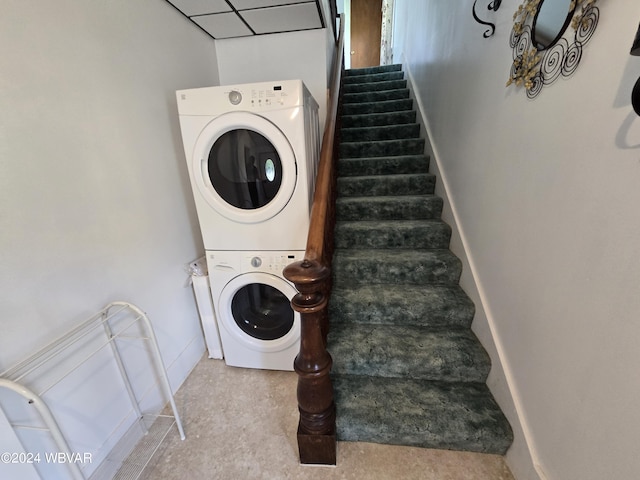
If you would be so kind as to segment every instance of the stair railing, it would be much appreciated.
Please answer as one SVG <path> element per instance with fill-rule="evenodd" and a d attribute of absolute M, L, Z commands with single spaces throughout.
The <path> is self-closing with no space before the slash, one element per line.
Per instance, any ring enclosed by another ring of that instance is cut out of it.
<path fill-rule="evenodd" d="M 296 286 L 298 292 L 291 301 L 293 309 L 301 314 L 301 333 L 300 350 L 294 362 L 294 368 L 298 376 L 297 397 L 300 416 L 297 434 L 300 462 L 304 464 L 317 464 L 336 465 L 335 405 L 330 375 L 332 360 L 326 349 L 326 343 L 329 325 L 327 308 L 331 285 L 331 261 L 333 253 L 333 233 L 335 221 L 335 167 L 338 151 L 336 133 L 339 129 L 338 115 L 343 66 L 344 34 L 344 17 L 341 13 L 337 48 L 332 68 L 327 116 L 321 150 L 304 260 L 290 264 L 284 270 L 284 276 Z"/>

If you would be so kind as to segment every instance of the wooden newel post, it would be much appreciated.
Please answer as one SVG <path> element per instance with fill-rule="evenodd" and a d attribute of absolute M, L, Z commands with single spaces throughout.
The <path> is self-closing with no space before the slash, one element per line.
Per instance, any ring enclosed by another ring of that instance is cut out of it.
<path fill-rule="evenodd" d="M 299 293 L 291 300 L 292 307 L 301 315 L 301 336 L 300 351 L 294 362 L 294 368 L 298 375 L 297 397 L 300 416 L 297 435 L 299 448 L 300 462 L 304 464 L 315 464 L 336 465 L 335 405 L 333 398 L 333 389 L 330 376 L 332 360 L 326 348 L 328 288 L 331 270 L 315 261 L 304 260 L 287 266 L 284 271 L 284 276 L 294 283 Z"/>

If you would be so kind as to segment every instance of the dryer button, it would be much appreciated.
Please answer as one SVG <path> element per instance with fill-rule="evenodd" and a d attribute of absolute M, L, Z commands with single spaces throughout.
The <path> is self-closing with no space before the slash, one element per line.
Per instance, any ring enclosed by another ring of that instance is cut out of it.
<path fill-rule="evenodd" d="M 253 257 L 250 262 L 252 266 L 252 267 L 257 268 L 261 266 L 262 265 L 262 261 L 261 258 L 256 256 L 257 257 Z"/>
<path fill-rule="evenodd" d="M 228 95 L 229 100 L 232 105 L 238 105 L 242 100 L 242 96 L 240 92 L 233 90 L 235 91 L 231 91 Z"/>

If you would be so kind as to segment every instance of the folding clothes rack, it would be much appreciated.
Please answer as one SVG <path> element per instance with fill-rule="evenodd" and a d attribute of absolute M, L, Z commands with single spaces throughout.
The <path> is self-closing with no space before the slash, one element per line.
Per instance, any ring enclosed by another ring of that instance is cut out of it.
<path fill-rule="evenodd" d="M 12 424 L 14 431 L 20 428 L 45 430 L 49 432 L 60 453 L 72 456 L 72 452 L 51 411 L 42 397 L 48 391 L 77 369 L 105 347 L 110 345 L 113 356 L 121 375 L 138 422 L 144 434 L 148 434 L 148 426 L 143 420 L 143 414 L 116 342 L 118 338 L 145 340 L 150 347 L 152 360 L 160 377 L 161 385 L 169 399 L 173 413 L 173 418 L 177 426 L 181 439 L 185 440 L 185 435 L 153 328 L 146 314 L 133 304 L 118 301 L 111 303 L 69 332 L 28 358 L 0 374 L 0 389 L 7 389 L 20 395 L 37 410 L 45 427 Z M 83 353 L 84 358 L 66 365 L 66 371 L 42 388 L 34 389 L 30 387 L 29 376 L 45 366 L 55 358 L 64 359 L 64 354 L 72 355 L 70 349 L 92 333 L 98 333 L 101 327 L 105 334 L 100 344 Z M 86 480 L 78 463 L 70 462 L 68 464 L 73 480 Z M 143 334 L 126 334 L 136 323 L 142 327 Z M 0 402 L 0 411 L 5 412 Z"/>

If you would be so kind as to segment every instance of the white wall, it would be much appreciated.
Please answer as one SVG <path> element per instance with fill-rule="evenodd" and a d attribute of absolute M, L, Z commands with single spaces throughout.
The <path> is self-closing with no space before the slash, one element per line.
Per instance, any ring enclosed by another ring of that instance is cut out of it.
<path fill-rule="evenodd" d="M 518 480 L 535 478 L 597 480 L 604 478 L 629 480 L 640 477 L 637 435 L 640 425 L 637 401 L 640 396 L 640 384 L 637 380 L 640 296 L 636 293 L 640 280 L 640 225 L 637 210 L 640 200 L 640 123 L 630 107 L 630 93 L 640 71 L 640 59 L 628 55 L 640 17 L 640 7 L 632 0 L 600 2 L 601 20 L 574 76 L 545 88 L 536 100 L 528 100 L 522 90 L 505 86 L 513 56 L 508 43 L 515 3 L 485 15 L 497 20 L 497 34 L 488 40 L 482 37 L 485 27 L 472 21 L 471 2 L 457 2 L 397 0 L 395 54 L 401 54 L 415 84 L 416 94 L 424 109 L 436 159 L 451 202 L 451 215 L 457 224 L 486 318 L 473 326 L 481 338 L 494 334 L 495 346 L 489 345 L 495 364 L 502 360 L 505 376 L 491 380 L 492 390 L 516 426 L 516 442 L 506 457 Z M 534 472 L 526 447 L 537 465 Z"/>
<path fill-rule="evenodd" d="M 168 3 L 158 0 L 84 2 L 71 0 L 48 2 L 28 0 L 4 2 L 0 19 L 0 259 L 0 309 L 2 328 L 0 339 L 0 372 L 55 338 L 109 302 L 118 299 L 134 302 L 148 313 L 156 329 L 163 355 L 175 389 L 205 351 L 191 288 L 186 286 L 184 265 L 203 253 L 182 150 L 175 100 L 175 89 L 219 84 L 214 41 L 179 15 Z M 87 435 L 95 433 L 87 421 Z"/>

